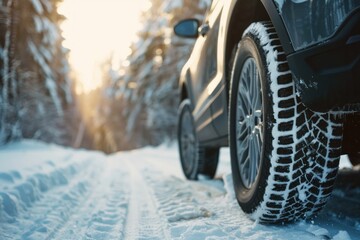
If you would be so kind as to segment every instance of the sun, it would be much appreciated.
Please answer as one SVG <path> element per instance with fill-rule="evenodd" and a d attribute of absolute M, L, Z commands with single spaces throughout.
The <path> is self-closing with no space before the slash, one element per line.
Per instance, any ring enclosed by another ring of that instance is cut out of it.
<path fill-rule="evenodd" d="M 62 25 L 64 39 L 64 46 L 70 50 L 70 63 L 83 92 L 87 92 L 98 87 L 101 83 L 101 79 L 100 66 L 106 59 L 112 55 L 118 60 L 124 60 L 130 51 L 129 47 L 141 25 L 139 21 L 141 12 L 150 7 L 150 2 L 146 0 L 65 0 L 59 7 L 59 12 L 64 15 L 67 19 Z"/>

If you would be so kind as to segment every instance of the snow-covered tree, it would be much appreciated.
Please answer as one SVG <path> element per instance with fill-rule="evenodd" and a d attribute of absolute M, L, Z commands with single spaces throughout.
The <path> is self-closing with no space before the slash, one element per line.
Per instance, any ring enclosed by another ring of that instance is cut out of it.
<path fill-rule="evenodd" d="M 111 76 L 112 79 L 106 91 L 112 88 L 113 95 L 114 107 L 111 112 L 119 112 L 119 120 L 121 129 L 117 128 L 116 135 L 122 135 L 119 145 L 121 149 L 123 145 L 135 147 L 140 147 L 146 145 L 156 145 L 175 137 L 176 121 L 176 117 L 178 102 L 178 79 L 181 68 L 189 56 L 194 40 L 181 39 L 173 35 L 173 27 L 176 22 L 184 18 L 191 17 L 196 17 L 201 19 L 210 1 L 208 0 L 165 0 L 151 0 L 152 5 L 148 11 L 144 12 L 142 17 L 143 27 L 138 34 L 138 40 L 131 45 L 132 52 L 120 68 L 120 74 Z M 110 66 L 109 68 L 115 69 L 119 66 Z"/>
<path fill-rule="evenodd" d="M 27 54 L 26 61 L 21 61 L 20 67 L 28 71 L 32 71 L 37 81 L 43 83 L 55 107 L 57 114 L 61 116 L 63 113 L 63 106 L 61 94 L 64 94 L 67 102 L 71 101 L 71 96 L 69 92 L 67 73 L 67 63 L 65 60 L 66 50 L 61 46 L 62 39 L 59 24 L 64 18 L 57 13 L 57 4 L 62 0 L 22 0 L 17 9 L 18 11 L 19 21 L 17 25 L 18 35 L 18 54 Z"/>
<path fill-rule="evenodd" d="M 18 117 L 18 104 L 16 101 L 18 91 L 16 79 L 16 64 L 14 60 L 14 51 L 16 35 L 15 32 L 15 14 L 16 0 L 0 0 L 0 33 L 1 31 L 0 40 L 0 84 L 0 145 L 4 144 L 4 143 L 20 136 Z"/>
<path fill-rule="evenodd" d="M 136 82 L 136 88 L 130 92 L 129 104 L 135 107 L 127 109 L 128 120 L 127 131 L 128 135 L 133 135 L 135 132 L 138 139 L 146 139 L 142 144 L 159 144 L 168 138 L 172 139 L 175 135 L 178 100 L 178 79 L 181 69 L 188 57 L 194 43 L 194 40 L 188 40 L 180 39 L 174 35 L 172 29 L 175 23 L 183 18 L 190 17 L 196 17 L 201 18 L 207 6 L 209 1 L 200 1 L 179 0 L 175 1 L 152 1 L 152 8 L 147 12 L 143 16 L 145 24 L 143 29 L 139 35 L 139 40 L 133 47 L 133 54 L 129 56 L 130 67 L 137 69 L 129 72 L 131 81 Z"/>
<path fill-rule="evenodd" d="M 66 57 L 67 52 L 61 45 L 62 42 L 61 31 L 59 27 L 63 17 L 57 13 L 57 5 L 61 0 L 23 0 L 17 7 L 18 20 L 17 27 L 17 41 L 15 54 L 19 61 L 19 70 L 20 68 L 19 81 L 21 86 L 19 90 L 21 98 L 21 114 L 20 118 L 24 136 L 30 138 L 37 138 L 49 141 L 57 141 L 63 137 L 64 132 L 61 128 L 63 121 L 65 106 L 72 101 L 69 83 L 68 74 L 68 67 Z"/>
<path fill-rule="evenodd" d="M 63 0 L 1 0 L 1 13 L 0 29 L 2 38 L 0 42 L 1 54 L 1 93 L 0 114 L 1 122 L 0 145 L 16 136 L 22 136 L 28 138 L 34 138 L 61 143 L 65 143 L 65 139 L 71 139 L 65 128 L 71 124 L 66 124 L 74 110 L 71 105 L 73 98 L 69 76 L 69 67 L 67 57 L 68 51 L 62 47 L 62 41 L 61 30 L 59 26 L 64 17 L 57 12 L 57 6 Z M 11 110 L 15 113 L 9 118 Z"/>

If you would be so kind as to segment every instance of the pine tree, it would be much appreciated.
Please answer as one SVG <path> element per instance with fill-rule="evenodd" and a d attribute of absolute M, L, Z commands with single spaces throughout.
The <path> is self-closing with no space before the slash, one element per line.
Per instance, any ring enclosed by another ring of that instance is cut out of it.
<path fill-rule="evenodd" d="M 73 97 L 69 75 L 69 67 L 67 57 L 68 51 L 62 47 L 61 31 L 59 26 L 64 17 L 57 13 L 57 6 L 62 0 L 2 0 L 0 12 L 0 29 L 1 33 L 0 46 L 1 52 L 0 63 L 1 72 L 0 121 L 0 144 L 20 136 L 27 138 L 34 138 L 61 143 L 64 143 L 73 137 L 64 129 L 69 118 L 69 112 L 74 113 L 72 105 Z"/>
<path fill-rule="evenodd" d="M 18 91 L 16 79 L 16 65 L 14 59 L 14 44 L 16 40 L 16 33 L 14 28 L 15 22 L 15 14 L 16 0 L 2 0 L 0 3 L 0 32 L 2 33 L 0 39 L 0 116 L 0 145 L 1 145 L 13 139 L 20 137 L 18 117 L 18 108 L 16 100 Z"/>
<path fill-rule="evenodd" d="M 132 44 L 132 53 L 128 58 L 126 63 L 122 66 L 120 75 L 115 80 L 116 84 L 107 87 L 116 89 L 114 101 L 125 107 L 119 108 L 122 126 L 117 132 L 121 132 L 121 135 L 125 135 L 123 145 L 129 144 L 133 147 L 139 147 L 147 145 L 157 145 L 163 142 L 167 139 L 173 139 L 175 135 L 178 100 L 178 79 L 181 68 L 189 56 L 194 41 L 175 37 L 172 31 L 172 27 L 180 18 L 193 17 L 202 17 L 210 1 L 196 1 L 184 0 L 174 1 L 168 0 L 164 1 L 156 0 L 151 0 L 152 6 L 142 17 L 144 24 L 142 30 L 138 34 L 139 40 Z"/>

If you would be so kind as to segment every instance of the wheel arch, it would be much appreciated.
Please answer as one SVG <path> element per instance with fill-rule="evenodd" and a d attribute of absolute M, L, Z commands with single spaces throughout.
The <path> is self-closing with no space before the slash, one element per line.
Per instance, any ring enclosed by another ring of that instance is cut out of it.
<path fill-rule="evenodd" d="M 189 97 L 189 96 L 186 84 L 185 82 L 182 82 L 180 88 L 180 102 L 181 102 Z"/>
<path fill-rule="evenodd" d="M 189 70 L 188 67 L 185 66 L 181 74 L 179 83 L 180 103 L 184 100 L 187 99 L 189 99 L 192 105 L 194 106 L 194 97 L 192 89 L 191 80 L 191 75 Z"/>
<path fill-rule="evenodd" d="M 240 41 L 243 33 L 251 23 L 261 21 L 271 21 L 273 24 L 277 32 L 286 54 L 289 54 L 294 51 L 291 45 L 290 40 L 285 27 L 276 6 L 274 2 L 270 0 L 263 0 L 259 1 L 249 0 L 239 0 L 235 1 L 230 1 L 229 5 L 223 9 L 229 13 L 221 20 L 226 21 L 224 35 L 225 41 L 222 42 L 225 44 L 224 60 L 225 58 L 224 67 L 224 71 L 227 87 L 229 91 L 231 62 L 234 49 Z"/>

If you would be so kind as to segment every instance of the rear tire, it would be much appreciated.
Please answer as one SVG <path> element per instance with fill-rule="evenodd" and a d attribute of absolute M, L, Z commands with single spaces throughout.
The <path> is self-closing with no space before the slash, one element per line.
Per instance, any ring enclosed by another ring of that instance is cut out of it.
<path fill-rule="evenodd" d="M 318 114 L 305 107 L 297 96 L 295 87 L 285 54 L 281 46 L 275 30 L 271 23 L 255 23 L 250 25 L 245 32 L 237 50 L 232 71 L 230 97 L 229 137 L 233 178 L 236 197 L 241 208 L 255 220 L 267 223 L 287 222 L 302 218 L 310 217 L 323 207 L 331 193 L 337 173 L 341 149 L 342 133 L 342 124 L 330 114 Z"/>
<path fill-rule="evenodd" d="M 182 102 L 179 108 L 178 133 L 178 140 L 180 159 L 183 172 L 187 179 L 192 180 L 198 180 L 199 176 L 202 175 L 207 178 L 213 178 L 215 175 L 218 163 L 219 155 L 219 148 L 212 148 L 204 147 L 200 146 L 196 133 L 196 129 L 192 113 L 192 109 L 190 101 L 186 99 L 182 101 Z"/>

